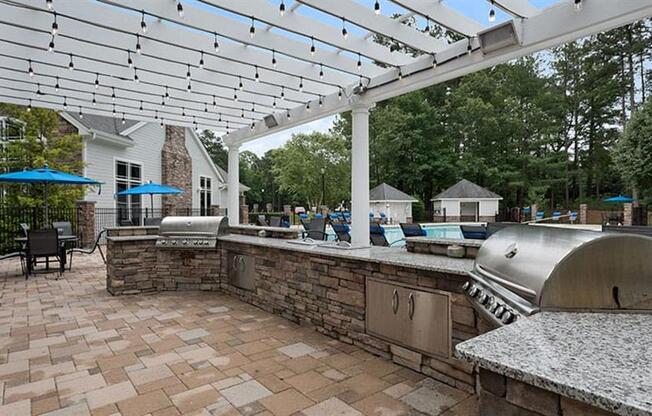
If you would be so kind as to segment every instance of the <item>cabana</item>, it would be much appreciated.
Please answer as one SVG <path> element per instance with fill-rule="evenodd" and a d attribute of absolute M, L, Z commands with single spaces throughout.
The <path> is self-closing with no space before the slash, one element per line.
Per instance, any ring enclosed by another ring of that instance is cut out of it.
<path fill-rule="evenodd" d="M 370 201 L 370 211 L 376 217 L 382 217 L 383 213 L 386 217 L 388 222 L 396 224 L 401 223 L 412 222 L 412 203 L 419 202 L 409 195 L 385 183 L 383 183 L 370 190 L 369 195 Z"/>

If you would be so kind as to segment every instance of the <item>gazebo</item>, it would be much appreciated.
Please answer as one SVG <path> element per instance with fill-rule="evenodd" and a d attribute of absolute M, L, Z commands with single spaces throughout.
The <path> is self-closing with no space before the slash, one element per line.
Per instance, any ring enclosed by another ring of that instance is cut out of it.
<path fill-rule="evenodd" d="M 394 223 L 412 223 L 412 203 L 419 202 L 411 196 L 385 183 L 383 183 L 370 190 L 369 194 L 370 204 L 370 211 L 375 217 L 385 215 L 389 222 Z"/>
<path fill-rule="evenodd" d="M 501 196 L 466 179 L 463 179 L 431 199 L 433 206 L 434 216 L 433 220 L 440 222 L 494 222 L 499 208 L 499 201 L 503 199 Z"/>
<path fill-rule="evenodd" d="M 204 0 L 192 3 L 181 0 L 154 1 L 122 0 L 99 1 L 21 0 L 0 3 L 2 52 L 0 74 L 0 98 L 2 102 L 112 117 L 215 130 L 228 148 L 228 189 L 238 189 L 240 145 L 333 114 L 352 111 L 352 244 L 369 245 L 369 111 L 377 102 L 448 80 L 576 39 L 652 16 L 650 0 L 561 0 L 547 8 L 537 8 L 527 0 L 487 0 L 486 9 L 499 21 L 484 25 L 440 1 L 384 0 L 368 4 L 352 0 Z M 239 223 L 239 199 L 236 191 L 228 196 L 228 213 L 231 224 Z M 433 24 L 446 29 L 456 36 L 434 37 Z M 416 21 L 418 27 L 403 24 L 409 20 Z M 379 38 L 390 41 L 381 43 L 372 41 Z"/>

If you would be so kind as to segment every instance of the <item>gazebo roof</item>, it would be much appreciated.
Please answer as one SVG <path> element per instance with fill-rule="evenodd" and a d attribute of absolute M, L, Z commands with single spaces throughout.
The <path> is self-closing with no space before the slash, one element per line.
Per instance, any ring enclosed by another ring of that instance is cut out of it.
<path fill-rule="evenodd" d="M 433 201 L 444 199 L 502 199 L 501 196 L 474 183 L 465 179 L 462 179 L 430 200 Z"/>
<path fill-rule="evenodd" d="M 569 41 L 652 16 L 651 0 L 559 0 L 545 8 L 534 7 L 529 0 L 488 0 L 485 7 L 497 13 L 497 23 L 480 22 L 444 1 L 402 0 L 213 0 L 172 0 L 162 1 L 122 0 L 19 0 L 1 3 L 0 101 L 66 111 L 214 130 L 223 136 L 227 145 L 236 145 L 313 120 L 352 109 L 359 101 L 373 103 L 441 82 Z M 435 36 L 437 25 L 455 35 Z M 380 38 L 391 42 L 374 42 Z"/>
<path fill-rule="evenodd" d="M 370 190 L 369 195 L 370 202 L 400 201 L 409 202 L 418 202 L 413 197 L 385 183 L 383 183 Z"/>

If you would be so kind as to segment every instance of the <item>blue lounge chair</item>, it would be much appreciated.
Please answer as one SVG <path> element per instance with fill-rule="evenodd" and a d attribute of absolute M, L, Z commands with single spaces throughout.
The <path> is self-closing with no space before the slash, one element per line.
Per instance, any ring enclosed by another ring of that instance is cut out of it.
<path fill-rule="evenodd" d="M 347 224 L 350 224 L 351 222 L 351 213 L 347 211 L 346 211 L 342 213 L 344 220 Z"/>
<path fill-rule="evenodd" d="M 535 218 L 539 221 L 543 219 L 545 214 L 545 212 L 543 211 L 537 211 Z"/>
<path fill-rule="evenodd" d="M 553 211 L 552 216 L 552 220 L 555 221 L 559 221 L 561 216 L 561 212 L 559 211 Z"/>
<path fill-rule="evenodd" d="M 313 240 L 327 240 L 327 235 L 325 231 L 326 222 L 326 218 L 319 218 L 315 217 L 309 222 L 302 219 L 301 222 L 304 228 L 303 237 L 311 238 Z"/>
<path fill-rule="evenodd" d="M 426 231 L 417 223 L 399 223 L 405 237 L 419 237 L 427 235 Z"/>
<path fill-rule="evenodd" d="M 578 213 L 574 211 L 570 211 L 569 214 L 569 219 L 571 223 L 574 223 L 577 219 Z"/>
<path fill-rule="evenodd" d="M 314 218 L 318 219 L 322 219 L 323 217 L 324 216 L 320 213 L 316 213 L 314 216 Z"/>
<path fill-rule="evenodd" d="M 300 213 L 299 216 L 300 219 L 307 219 L 310 217 L 305 213 Z"/>
<path fill-rule="evenodd" d="M 405 239 L 400 239 L 390 243 L 387 239 L 385 233 L 385 229 L 378 224 L 370 224 L 370 240 L 372 245 L 376 246 L 380 246 L 389 247 L 395 244 L 404 240 Z"/>
<path fill-rule="evenodd" d="M 350 229 L 348 225 L 344 224 L 336 223 L 332 223 L 331 226 L 333 229 L 336 235 L 338 241 L 345 241 L 350 243 L 351 241 Z"/>
<path fill-rule="evenodd" d="M 485 226 L 471 225 L 461 225 L 460 228 L 463 235 L 464 239 L 487 239 L 487 231 Z"/>

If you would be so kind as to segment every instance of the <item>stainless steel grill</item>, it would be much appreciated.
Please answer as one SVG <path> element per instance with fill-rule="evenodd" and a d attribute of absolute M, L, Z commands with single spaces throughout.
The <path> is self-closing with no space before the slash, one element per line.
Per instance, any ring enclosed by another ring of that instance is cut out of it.
<path fill-rule="evenodd" d="M 171 249 L 214 249 L 217 245 L 217 236 L 228 233 L 228 218 L 223 216 L 199 217 L 174 217 L 172 216 L 163 218 L 159 230 L 159 236 L 156 242 L 156 246 L 160 248 Z"/>
<path fill-rule="evenodd" d="M 630 234 L 585 231 L 539 226 L 518 225 L 506 228 L 496 233 L 486 240 L 480 249 L 468 281 L 463 288 L 471 302 L 481 315 L 497 325 L 504 325 L 543 310 L 574 310 L 641 311 L 652 312 L 652 238 Z"/>

